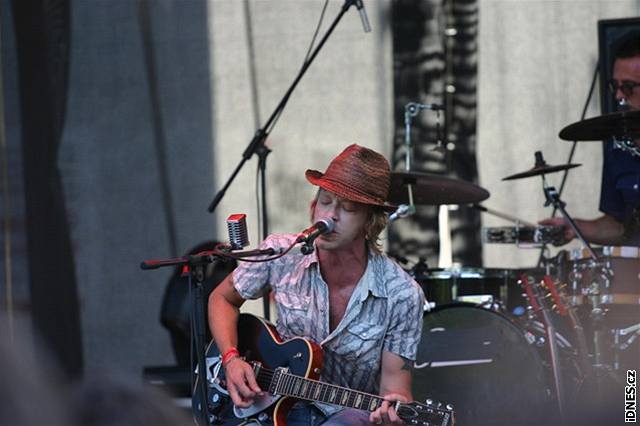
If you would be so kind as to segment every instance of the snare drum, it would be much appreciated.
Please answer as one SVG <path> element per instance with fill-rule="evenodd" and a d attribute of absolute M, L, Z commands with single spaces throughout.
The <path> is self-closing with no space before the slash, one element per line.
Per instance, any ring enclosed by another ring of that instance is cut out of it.
<path fill-rule="evenodd" d="M 640 247 L 602 247 L 594 249 L 600 261 L 598 263 L 593 260 L 586 249 L 579 249 L 573 250 L 568 253 L 569 266 L 567 268 L 565 280 L 569 288 L 570 298 L 572 305 L 578 305 L 595 302 L 606 305 L 640 305 Z"/>

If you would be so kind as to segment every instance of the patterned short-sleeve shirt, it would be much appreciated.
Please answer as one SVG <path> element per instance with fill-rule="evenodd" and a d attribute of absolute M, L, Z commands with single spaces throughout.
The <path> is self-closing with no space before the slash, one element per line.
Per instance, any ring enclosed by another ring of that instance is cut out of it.
<path fill-rule="evenodd" d="M 370 250 L 366 270 L 354 289 L 343 318 L 334 330 L 330 332 L 328 287 L 321 274 L 316 252 L 306 256 L 299 254 L 289 254 L 275 261 L 262 263 L 241 263 L 233 275 L 234 285 L 239 294 L 246 299 L 257 299 L 270 288 L 274 294 L 278 316 L 276 326 L 281 338 L 305 337 L 321 345 L 324 356 L 324 362 L 321 380 L 337 385 L 377 394 L 379 390 L 382 351 L 386 350 L 411 360 L 415 360 L 422 327 L 424 296 L 420 287 L 401 267 L 384 255 L 377 254 Z M 297 236 L 290 234 L 275 234 L 270 236 L 261 244 L 261 248 L 287 248 Z"/>

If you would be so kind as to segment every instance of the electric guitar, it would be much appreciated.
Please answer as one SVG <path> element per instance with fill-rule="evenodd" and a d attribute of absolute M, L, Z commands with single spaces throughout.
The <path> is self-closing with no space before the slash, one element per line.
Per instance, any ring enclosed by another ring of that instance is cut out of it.
<path fill-rule="evenodd" d="M 379 396 L 318 381 L 322 364 L 322 350 L 318 345 L 304 338 L 296 338 L 283 342 L 273 325 L 259 318 L 249 314 L 241 314 L 238 321 L 239 351 L 241 355 L 253 368 L 258 384 L 265 394 L 255 399 L 253 404 L 248 408 L 234 407 L 225 386 L 224 370 L 221 365 L 221 355 L 214 342 L 209 343 L 206 354 L 207 373 L 206 377 L 208 402 L 205 407 L 211 423 L 240 424 L 250 419 L 279 426 L 285 426 L 288 412 L 295 403 L 301 400 L 324 403 L 372 412 L 381 406 L 385 399 Z M 424 426 L 449 426 L 454 424 L 454 414 L 452 406 L 428 400 L 424 404 L 417 402 L 403 403 L 397 402 L 393 403 L 397 414 L 406 424 Z M 198 417 L 202 414 L 203 406 L 198 390 L 198 381 L 203 378 L 198 374 L 194 387 L 192 406 L 194 414 Z"/>

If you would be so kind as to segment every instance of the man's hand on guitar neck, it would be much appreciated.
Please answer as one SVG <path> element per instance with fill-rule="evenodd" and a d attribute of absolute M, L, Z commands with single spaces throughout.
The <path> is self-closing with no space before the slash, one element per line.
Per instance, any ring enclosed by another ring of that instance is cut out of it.
<path fill-rule="evenodd" d="M 247 408 L 253 403 L 255 397 L 263 395 L 263 393 L 256 381 L 254 371 L 252 367 L 240 357 L 234 357 L 224 364 L 226 381 L 226 387 L 235 405 L 242 408 Z"/>
<path fill-rule="evenodd" d="M 407 398 L 401 394 L 391 393 L 384 396 L 385 400 L 381 406 L 381 407 L 371 413 L 369 419 L 371 423 L 379 425 L 403 425 L 405 424 L 398 416 L 394 408 L 394 402 L 400 401 L 401 402 L 408 402 Z"/>

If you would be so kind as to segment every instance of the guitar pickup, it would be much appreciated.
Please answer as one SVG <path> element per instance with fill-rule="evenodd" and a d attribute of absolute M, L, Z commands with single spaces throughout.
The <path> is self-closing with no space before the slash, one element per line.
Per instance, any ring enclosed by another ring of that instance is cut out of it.
<path fill-rule="evenodd" d="M 257 361 L 253 361 L 251 362 L 255 378 L 256 377 L 258 377 L 258 373 L 259 374 L 263 364 Z"/>

